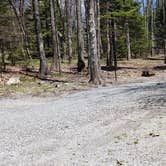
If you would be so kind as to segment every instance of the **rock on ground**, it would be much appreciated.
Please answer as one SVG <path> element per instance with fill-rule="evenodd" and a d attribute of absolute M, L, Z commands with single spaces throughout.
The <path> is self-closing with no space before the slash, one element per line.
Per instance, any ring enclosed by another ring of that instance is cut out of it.
<path fill-rule="evenodd" d="M 20 84 L 20 77 L 13 77 L 9 78 L 9 79 L 6 84 L 9 85 L 13 85 Z"/>

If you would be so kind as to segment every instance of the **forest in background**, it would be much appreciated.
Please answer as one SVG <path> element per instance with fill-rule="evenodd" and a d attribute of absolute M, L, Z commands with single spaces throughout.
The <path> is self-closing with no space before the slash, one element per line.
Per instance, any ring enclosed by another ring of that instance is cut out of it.
<path fill-rule="evenodd" d="M 5 72 L 7 66 L 20 66 L 27 71 L 33 71 L 35 67 L 33 62 L 37 62 L 38 72 L 37 76 L 40 78 L 45 78 L 56 73 L 63 75 L 64 65 L 68 65 L 75 64 L 78 73 L 84 71 L 89 75 L 89 82 L 95 84 L 99 84 L 102 82 L 101 65 L 105 64 L 106 67 L 116 71 L 118 65 L 118 61 L 125 59 L 129 60 L 139 58 L 145 58 L 159 54 L 165 55 L 163 63 L 166 63 L 166 1 L 162 0 L 147 0 L 145 1 L 129 0 L 60 0 L 0 0 L 0 43 L 1 53 L 0 68 L 1 72 Z"/>

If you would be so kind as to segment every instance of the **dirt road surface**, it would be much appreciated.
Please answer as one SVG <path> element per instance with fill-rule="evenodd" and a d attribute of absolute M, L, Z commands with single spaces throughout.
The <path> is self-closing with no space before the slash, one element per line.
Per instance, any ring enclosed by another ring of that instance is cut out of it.
<path fill-rule="evenodd" d="M 128 84 L 89 90 L 68 95 L 59 99 L 51 98 L 24 97 L 15 99 L 0 99 L 0 166 L 117 166 L 121 165 L 130 166 L 166 166 L 166 82 L 149 82 L 147 83 L 140 83 Z"/>

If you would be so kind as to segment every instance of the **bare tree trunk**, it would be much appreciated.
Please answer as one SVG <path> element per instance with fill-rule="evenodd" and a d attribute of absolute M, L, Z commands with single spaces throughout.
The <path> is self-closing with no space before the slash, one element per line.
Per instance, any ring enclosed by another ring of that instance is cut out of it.
<path fill-rule="evenodd" d="M 162 1 L 163 11 L 163 24 L 166 30 L 166 4 L 165 0 Z M 166 65 L 166 39 L 164 39 L 164 62 Z"/>
<path fill-rule="evenodd" d="M 110 42 L 110 38 L 109 31 L 110 33 L 109 19 L 107 19 L 107 66 L 111 67 L 109 66 L 111 66 L 110 63 L 110 57 L 111 47 Z"/>
<path fill-rule="evenodd" d="M 150 29 L 150 25 L 151 19 L 150 21 L 151 13 L 151 0 L 146 0 L 145 2 L 144 0 L 144 4 L 146 1 L 146 12 L 145 16 L 146 22 L 145 20 L 146 24 L 146 28 L 147 40 L 147 42 L 150 50 L 151 48 L 151 40 Z"/>
<path fill-rule="evenodd" d="M 117 82 L 117 60 L 116 45 L 116 27 L 115 18 L 113 17 L 111 22 L 112 34 L 112 41 L 113 55 L 114 61 L 115 75 L 115 79 Z"/>
<path fill-rule="evenodd" d="M 151 1 L 151 55 L 154 56 L 155 54 L 155 44 L 154 41 L 155 43 L 154 29 L 154 12 L 153 5 L 153 1 Z"/>
<path fill-rule="evenodd" d="M 99 59 L 100 59 L 102 52 L 103 54 L 102 45 L 101 38 L 101 34 L 100 25 L 101 27 L 100 20 L 100 0 L 95 0 L 95 8 L 96 12 L 95 10 L 96 16 L 95 14 L 96 20 L 96 28 L 97 42 L 97 49 L 98 53 L 97 53 L 99 57 Z"/>
<path fill-rule="evenodd" d="M 54 6 L 55 8 L 54 0 L 48 0 L 50 1 L 50 5 L 51 21 L 51 25 L 52 35 L 52 39 L 53 55 L 53 64 L 52 69 L 54 70 L 56 69 L 57 71 L 59 63 L 58 64 L 59 56 L 58 58 L 58 53 L 57 44 L 58 46 L 57 39 L 57 27 L 55 23 L 55 10 Z"/>
<path fill-rule="evenodd" d="M 164 62 L 166 65 L 166 40 L 164 40 Z"/>
<path fill-rule="evenodd" d="M 42 77 L 46 75 L 47 73 L 47 63 L 45 53 L 44 47 L 42 34 L 41 29 L 41 22 L 39 12 L 39 5 L 38 0 L 33 0 L 32 3 L 33 1 L 34 14 L 36 25 L 36 29 L 37 37 L 38 47 L 40 58 L 40 76 Z"/>
<path fill-rule="evenodd" d="M 148 39 L 151 50 L 151 56 L 154 56 L 155 52 L 154 46 L 155 47 L 154 43 L 155 39 L 154 32 L 154 13 L 153 0 L 148 0 L 146 1 L 147 3 L 147 25 Z"/>
<path fill-rule="evenodd" d="M 85 44 L 88 57 L 88 75 L 90 72 L 90 63 L 89 65 L 90 59 L 90 47 L 89 32 L 89 0 L 84 0 L 85 10 L 85 17 L 86 21 L 85 19 L 86 23 L 85 21 L 86 27 L 86 43 Z"/>
<path fill-rule="evenodd" d="M 130 60 L 131 58 L 131 49 L 130 38 L 129 27 L 128 22 L 125 23 L 126 33 L 126 39 L 127 53 L 127 60 Z"/>
<path fill-rule="evenodd" d="M 66 37 L 67 43 L 67 52 L 69 63 L 70 64 L 72 60 L 72 37 L 71 39 L 72 31 L 71 21 L 70 14 L 70 0 L 65 0 L 65 4 L 66 16 L 66 21 L 67 35 L 67 39 Z"/>
<path fill-rule="evenodd" d="M 162 0 L 163 12 L 163 24 L 166 29 L 166 1 L 164 0 Z"/>
<path fill-rule="evenodd" d="M 111 25 L 111 21 L 108 17 L 106 21 L 107 27 L 107 65 L 108 67 L 112 67 L 113 65 L 113 54 L 112 39 L 112 32 Z M 110 2 L 107 2 L 107 12 L 110 12 L 111 7 Z"/>
<path fill-rule="evenodd" d="M 90 52 L 89 59 L 90 75 L 90 80 L 89 82 L 96 84 L 100 84 L 101 82 L 100 78 L 99 61 L 99 55 L 96 53 L 98 53 L 97 46 L 97 41 L 96 26 L 95 15 L 95 11 L 94 0 L 89 0 L 89 33 L 90 47 L 89 45 Z"/>
<path fill-rule="evenodd" d="M 5 49 L 3 39 L 0 44 L 1 44 L 1 50 L 2 62 L 2 66 L 3 66 L 2 70 L 5 71 L 6 69 L 5 56 Z"/>
<path fill-rule="evenodd" d="M 107 21 L 107 65 L 108 67 L 112 67 L 113 65 L 113 55 L 112 52 L 113 54 L 112 45 L 112 39 L 111 26 L 111 22 L 108 18 Z"/>
<path fill-rule="evenodd" d="M 66 51 L 65 46 L 65 20 L 63 15 L 62 14 L 61 8 L 60 7 L 59 0 L 56 0 L 57 7 L 59 12 L 60 17 L 60 21 L 62 28 L 62 35 L 60 37 L 60 43 L 61 51 L 58 51 L 61 53 L 60 56 L 62 60 L 63 63 L 66 56 L 66 52 L 65 49 Z"/>
<path fill-rule="evenodd" d="M 76 0 L 76 6 L 77 22 L 77 49 L 78 57 L 77 68 L 78 72 L 80 72 L 85 68 L 84 55 L 84 41 L 83 32 L 81 18 L 81 0 Z"/>

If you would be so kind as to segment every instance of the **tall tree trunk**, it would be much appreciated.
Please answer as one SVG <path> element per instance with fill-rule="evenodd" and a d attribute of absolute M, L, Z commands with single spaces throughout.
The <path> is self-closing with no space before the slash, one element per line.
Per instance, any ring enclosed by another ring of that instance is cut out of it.
<path fill-rule="evenodd" d="M 128 22 L 125 23 L 126 35 L 126 39 L 127 53 L 127 60 L 130 60 L 131 58 L 131 49 L 130 38 L 129 27 Z"/>
<path fill-rule="evenodd" d="M 67 52 L 69 63 L 70 64 L 72 60 L 72 36 L 71 38 L 72 32 L 71 20 L 70 16 L 71 18 L 70 13 L 70 7 L 71 3 L 70 5 L 70 0 L 65 0 L 65 4 L 66 16 L 66 23 L 67 35 L 66 33 L 67 37 L 66 39 L 67 41 Z"/>
<path fill-rule="evenodd" d="M 45 46 L 46 48 L 50 48 L 51 46 L 50 34 L 48 32 L 45 37 Z M 50 29 L 50 20 L 49 19 L 45 19 L 45 27 L 46 29 Z M 49 18 L 50 16 L 50 11 L 48 10 L 46 10 L 44 14 L 45 14 L 45 18 Z"/>
<path fill-rule="evenodd" d="M 164 62 L 166 65 L 166 40 L 164 40 Z"/>
<path fill-rule="evenodd" d="M 90 72 L 90 63 L 89 65 L 90 59 L 90 47 L 89 32 L 89 0 L 84 0 L 85 10 L 85 19 L 86 23 L 85 21 L 86 27 L 86 43 L 85 44 L 88 57 L 88 75 Z"/>
<path fill-rule="evenodd" d="M 154 56 L 155 54 L 155 42 L 154 44 L 155 40 L 154 29 L 154 12 L 153 5 L 153 1 L 151 1 L 151 55 Z"/>
<path fill-rule="evenodd" d="M 81 2 L 83 1 L 79 0 L 76 0 L 76 7 L 77 23 L 77 49 L 78 57 L 77 68 L 78 72 L 80 72 L 85 68 L 84 55 L 84 41 L 83 32 L 81 18 Z"/>
<path fill-rule="evenodd" d="M 166 4 L 165 0 L 162 0 L 163 12 L 163 24 L 166 31 Z M 164 62 L 166 65 L 166 38 L 164 40 Z M 166 37 L 166 35 L 164 36 Z"/>
<path fill-rule="evenodd" d="M 108 18 L 107 21 L 107 65 L 108 67 L 112 67 L 113 65 L 113 55 L 112 52 L 113 54 L 112 45 L 112 39 L 111 26 L 111 22 Z"/>
<path fill-rule="evenodd" d="M 40 57 L 40 71 L 39 69 L 40 75 L 41 77 L 45 76 L 47 73 L 47 63 L 45 53 L 43 41 L 43 38 L 41 30 L 41 22 L 39 12 L 39 4 L 38 0 L 33 0 L 32 3 L 33 1 L 34 15 L 34 16 L 36 24 L 37 41 L 38 48 Z"/>
<path fill-rule="evenodd" d="M 144 21 L 144 27 L 147 41 L 148 44 L 149 40 L 149 36 L 148 23 L 148 18 L 147 13 L 148 15 L 147 8 L 146 6 L 145 8 L 146 4 L 145 6 L 145 2 L 146 1 L 142 0 L 143 11 Z"/>
<path fill-rule="evenodd" d="M 147 42 L 150 50 L 151 46 L 151 40 L 150 29 L 150 25 L 151 19 L 150 21 L 151 15 L 151 0 L 146 0 L 146 10 L 145 15 L 146 23 L 146 27 L 147 41 Z"/>
<path fill-rule="evenodd" d="M 0 44 L 1 44 L 1 52 L 2 62 L 2 66 L 3 66 L 2 70 L 5 71 L 6 67 L 5 58 L 5 49 L 3 39 Z"/>
<path fill-rule="evenodd" d="M 96 3 L 96 9 L 95 7 L 96 11 L 95 14 L 96 12 L 96 25 L 97 29 L 96 27 L 97 42 L 97 53 L 99 57 L 100 60 L 101 54 L 101 35 L 100 31 L 101 33 L 100 28 L 100 0 L 96 0 L 95 3 L 96 1 L 95 5 Z"/>
<path fill-rule="evenodd" d="M 51 21 L 51 25 L 52 35 L 52 39 L 53 55 L 53 64 L 52 68 L 53 70 L 56 69 L 57 71 L 59 63 L 58 62 L 59 58 L 58 55 L 58 51 L 57 47 L 58 47 L 57 37 L 58 39 L 57 34 L 57 27 L 55 23 L 55 7 L 54 0 L 48 0 L 50 1 L 50 5 Z"/>
<path fill-rule="evenodd" d="M 66 52 L 65 49 L 66 51 L 65 46 L 65 20 L 63 15 L 62 14 L 61 8 L 60 7 L 59 0 L 56 0 L 57 8 L 59 13 L 61 26 L 62 26 L 62 31 L 61 29 L 62 35 L 60 37 L 60 48 L 61 52 L 60 50 L 61 55 L 60 56 L 62 60 L 63 63 L 66 56 Z"/>
<path fill-rule="evenodd" d="M 110 33 L 109 19 L 107 19 L 107 66 L 110 67 L 111 66 L 110 63 L 110 55 L 111 49 L 110 40 L 109 31 Z"/>
<path fill-rule="evenodd" d="M 97 39 L 96 28 L 95 13 L 95 9 L 94 2 L 96 1 L 92 0 L 89 0 L 89 33 L 90 47 L 89 45 L 90 52 L 89 59 L 90 75 L 90 82 L 94 83 L 95 84 L 100 84 L 101 82 L 100 78 L 99 61 L 99 55 L 96 53 L 98 53 L 97 46 Z"/>
<path fill-rule="evenodd" d="M 163 24 L 166 29 L 166 1 L 164 0 L 162 0 L 163 14 Z"/>
<path fill-rule="evenodd" d="M 106 21 L 107 27 L 107 65 L 108 67 L 112 67 L 113 65 L 113 54 L 112 39 L 112 32 L 111 25 L 111 21 L 108 17 Z M 107 4 L 107 12 L 110 12 L 111 7 L 110 2 L 105 3 Z"/>
<path fill-rule="evenodd" d="M 113 55 L 114 61 L 115 75 L 115 79 L 117 82 L 117 60 L 116 45 L 116 27 L 115 18 L 113 17 L 111 22 L 112 34 L 112 41 Z"/>

